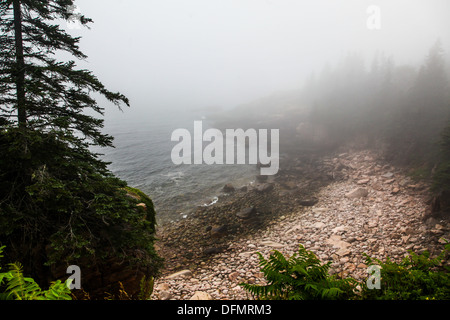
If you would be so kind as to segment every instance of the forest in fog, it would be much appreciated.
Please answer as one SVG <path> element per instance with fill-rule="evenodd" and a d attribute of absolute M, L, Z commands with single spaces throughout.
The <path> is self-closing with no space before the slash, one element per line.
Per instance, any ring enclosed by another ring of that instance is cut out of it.
<path fill-rule="evenodd" d="M 450 77 L 448 55 L 444 50 L 439 39 L 427 50 L 420 65 L 405 64 L 396 60 L 395 55 L 379 52 L 370 59 L 361 54 L 351 52 L 345 55 L 335 64 L 325 64 L 323 68 L 309 75 L 302 86 L 297 90 L 282 92 L 237 107 L 234 112 L 219 113 L 215 118 L 223 126 L 227 123 L 236 123 L 245 127 L 258 126 L 269 123 L 282 129 L 280 144 L 286 144 L 301 151 L 308 147 L 319 150 L 330 151 L 352 140 L 356 139 L 370 147 L 383 152 L 387 159 L 401 165 L 425 166 L 430 171 L 436 164 L 440 156 L 440 144 L 441 136 L 450 119 L 450 98 L 449 81 Z"/>
<path fill-rule="evenodd" d="M 312 76 L 304 89 L 305 99 L 312 105 L 309 117 L 312 123 L 326 127 L 337 141 L 356 135 L 370 139 L 370 143 L 382 143 L 387 147 L 386 156 L 390 159 L 403 164 L 418 164 L 424 161 L 435 161 L 439 137 L 443 129 L 449 120 L 450 110 L 448 71 L 444 52 L 438 40 L 430 49 L 422 64 L 418 66 L 398 64 L 393 56 L 377 54 L 367 67 L 362 57 L 356 54 L 349 54 L 335 68 L 327 67 L 316 77 Z"/>

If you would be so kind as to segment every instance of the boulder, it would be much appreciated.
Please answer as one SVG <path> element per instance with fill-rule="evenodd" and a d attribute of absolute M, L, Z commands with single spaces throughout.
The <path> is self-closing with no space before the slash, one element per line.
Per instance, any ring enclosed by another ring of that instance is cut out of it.
<path fill-rule="evenodd" d="M 192 297 L 188 300 L 213 300 L 211 295 L 209 293 L 201 291 L 196 291 Z"/>
<path fill-rule="evenodd" d="M 159 299 L 162 300 L 171 300 L 172 298 L 172 294 L 170 292 L 166 291 L 160 291 L 159 294 Z"/>
<path fill-rule="evenodd" d="M 381 176 L 384 178 L 391 178 L 395 175 L 393 174 L 395 173 L 389 172 L 386 173 Z"/>
<path fill-rule="evenodd" d="M 192 276 L 192 272 L 191 271 L 186 269 L 187 270 L 182 270 L 178 272 L 172 274 L 166 277 L 165 279 L 173 279 L 181 277 L 185 277 Z"/>
<path fill-rule="evenodd" d="M 342 248 L 340 249 L 335 253 L 339 256 L 343 257 L 351 254 L 351 251 L 350 250 L 345 248 Z"/>
<path fill-rule="evenodd" d="M 240 275 L 239 272 L 235 272 L 237 271 L 233 272 L 228 275 L 228 279 L 232 282 L 235 282 L 239 276 Z"/>
<path fill-rule="evenodd" d="M 235 190 L 234 186 L 230 184 L 226 184 L 223 188 L 223 190 L 222 188 L 223 192 L 227 193 L 231 193 L 235 191 Z"/>
<path fill-rule="evenodd" d="M 365 197 L 367 197 L 368 194 L 368 190 L 364 188 L 358 187 L 360 188 L 356 188 L 344 195 L 348 198 L 351 199 L 355 199 Z"/>
<path fill-rule="evenodd" d="M 256 187 L 256 189 L 257 191 L 262 193 L 272 191 L 274 187 L 273 183 L 265 183 L 263 184 L 262 184 Z"/>
<path fill-rule="evenodd" d="M 246 185 L 242 186 L 240 189 L 239 187 L 239 191 L 243 192 L 247 192 L 248 191 L 248 187 Z"/>
<path fill-rule="evenodd" d="M 215 247 L 208 247 L 203 250 L 203 253 L 206 255 L 210 255 L 220 253 L 223 251 L 221 248 Z"/>
<path fill-rule="evenodd" d="M 371 180 L 368 178 L 363 178 L 365 179 L 361 179 L 356 182 L 358 185 L 366 184 Z"/>
<path fill-rule="evenodd" d="M 302 199 L 298 201 L 299 204 L 303 206 L 313 206 L 318 203 L 318 200 L 313 198 L 311 199 Z"/>
<path fill-rule="evenodd" d="M 317 208 L 313 208 L 312 211 L 313 213 L 318 214 L 324 213 L 327 212 L 328 209 L 327 208 L 319 207 Z"/>
<path fill-rule="evenodd" d="M 338 233 L 342 233 L 348 230 L 347 229 L 345 226 L 338 226 L 334 228 L 330 231 L 334 234 Z"/>
<path fill-rule="evenodd" d="M 280 248 L 284 247 L 284 245 L 273 241 L 271 240 L 266 240 L 259 242 L 263 245 L 275 248 Z"/>
<path fill-rule="evenodd" d="M 222 225 L 220 226 L 212 227 L 210 230 L 210 234 L 212 238 L 220 238 L 226 236 L 228 233 L 228 229 L 226 225 Z"/>
<path fill-rule="evenodd" d="M 331 235 L 330 238 L 325 241 L 325 243 L 331 245 L 335 248 L 342 249 L 347 249 L 350 245 L 350 243 L 343 241 L 342 238 L 338 235 Z"/>
<path fill-rule="evenodd" d="M 287 181 L 282 183 L 283 187 L 288 188 L 286 189 L 292 190 L 297 188 L 297 183 L 294 181 Z"/>
<path fill-rule="evenodd" d="M 243 209 L 236 214 L 237 217 L 241 219 L 248 219 L 255 214 L 256 214 L 256 208 L 254 207 L 250 207 Z"/>
<path fill-rule="evenodd" d="M 256 180 L 259 182 L 266 182 L 268 180 L 268 176 L 266 175 L 258 175 L 257 177 L 256 175 Z"/>
<path fill-rule="evenodd" d="M 326 225 L 325 223 L 321 222 L 317 222 L 313 224 L 312 227 L 317 229 L 321 229 L 325 227 Z"/>

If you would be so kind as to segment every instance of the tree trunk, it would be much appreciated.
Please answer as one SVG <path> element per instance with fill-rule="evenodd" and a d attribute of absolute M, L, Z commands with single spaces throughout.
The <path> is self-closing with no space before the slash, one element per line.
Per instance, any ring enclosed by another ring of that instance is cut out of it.
<path fill-rule="evenodd" d="M 22 18 L 21 5 L 20 0 L 13 0 L 14 22 L 15 41 L 16 57 L 16 80 L 15 78 L 16 86 L 17 107 L 18 113 L 18 122 L 19 128 L 25 128 L 27 120 L 26 110 L 25 89 L 25 71 L 24 52 L 23 48 L 22 25 Z"/>

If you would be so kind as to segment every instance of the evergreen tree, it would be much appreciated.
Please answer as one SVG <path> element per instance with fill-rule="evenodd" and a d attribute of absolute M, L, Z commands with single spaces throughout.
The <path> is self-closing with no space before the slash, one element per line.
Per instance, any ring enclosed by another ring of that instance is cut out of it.
<path fill-rule="evenodd" d="M 67 132 L 79 131 L 93 143 L 103 146 L 110 146 L 112 139 L 99 131 L 103 121 L 86 115 L 83 111 L 90 109 L 102 114 L 103 110 L 90 95 L 91 92 L 98 92 L 117 105 L 121 103 L 129 105 L 128 99 L 121 94 L 108 91 L 103 85 L 89 70 L 77 70 L 75 61 L 61 62 L 56 60 L 55 55 L 56 51 L 64 51 L 79 59 L 87 58 L 79 49 L 78 45 L 80 38 L 71 36 L 59 27 L 57 23 L 70 18 L 70 7 L 74 5 L 72 0 L 38 1 L 7 0 L 0 3 L 0 26 L 2 33 L 0 37 L 1 49 L 1 67 L 0 79 L 2 96 L 0 98 L 2 117 L 10 123 L 20 127 L 26 127 L 30 129 L 50 129 Z M 91 20 L 82 16 L 78 19 L 82 25 L 87 25 Z"/>
<path fill-rule="evenodd" d="M 416 78 L 406 97 L 401 99 L 400 106 L 392 116 L 388 138 L 391 148 L 391 153 L 398 163 L 411 164 L 415 166 L 422 166 L 432 169 L 438 158 L 438 144 L 440 132 L 444 129 L 446 122 L 450 115 L 449 100 L 449 84 L 445 70 L 445 61 L 443 49 L 438 40 L 430 49 L 428 54 L 419 70 Z"/>
<path fill-rule="evenodd" d="M 448 217 L 450 214 L 450 122 L 447 126 L 441 133 L 440 148 L 440 161 L 438 166 L 433 175 L 433 186 L 432 190 L 434 193 L 434 198 L 432 204 L 432 214 L 437 215 L 445 215 Z"/>
<path fill-rule="evenodd" d="M 129 105 L 128 99 L 122 94 L 109 91 L 90 71 L 77 69 L 74 61 L 63 62 L 56 59 L 56 53 L 62 51 L 70 54 L 77 59 L 87 58 L 79 49 L 79 38 L 71 36 L 61 28 L 60 23 L 70 18 L 74 0 L 1 0 L 0 5 L 0 228 L 0 243 L 5 244 L 10 251 L 9 256 L 23 262 L 26 271 L 43 283 L 52 264 L 89 257 L 97 259 L 120 255 L 135 260 L 155 273 L 158 268 L 160 261 L 153 249 L 155 214 L 151 200 L 142 194 L 138 197 L 131 195 L 126 183 L 113 176 L 107 169 L 107 164 L 89 150 L 90 146 L 112 146 L 113 137 L 101 132 L 103 120 L 87 114 L 90 109 L 102 115 L 104 110 L 91 95 L 97 92 L 117 106 Z M 92 20 L 80 15 L 78 22 L 86 27 Z M 138 201 L 146 203 L 146 210 L 135 207 Z"/>

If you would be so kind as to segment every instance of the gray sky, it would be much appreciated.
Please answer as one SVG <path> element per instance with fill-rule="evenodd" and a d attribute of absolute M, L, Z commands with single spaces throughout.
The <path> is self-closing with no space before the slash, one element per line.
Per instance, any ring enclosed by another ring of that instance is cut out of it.
<path fill-rule="evenodd" d="M 77 0 L 76 3 L 83 14 L 94 20 L 90 30 L 67 30 L 71 35 L 82 35 L 81 48 L 89 57 L 87 64 L 78 64 L 93 71 L 110 90 L 121 92 L 130 98 L 133 109 L 154 111 L 159 108 L 180 107 L 192 108 L 213 106 L 232 107 L 275 92 L 300 87 L 307 76 L 313 71 L 319 73 L 326 63 L 332 64 L 349 52 L 360 52 L 369 64 L 376 51 L 393 54 L 396 64 L 416 64 L 422 61 L 433 43 L 440 37 L 448 56 L 450 49 L 450 1 L 446 0 L 369 0 L 346 0 L 340 1 L 304 0 Z M 370 15 L 366 11 L 370 4 L 380 7 L 381 30 L 369 30 L 365 24 Z"/>

